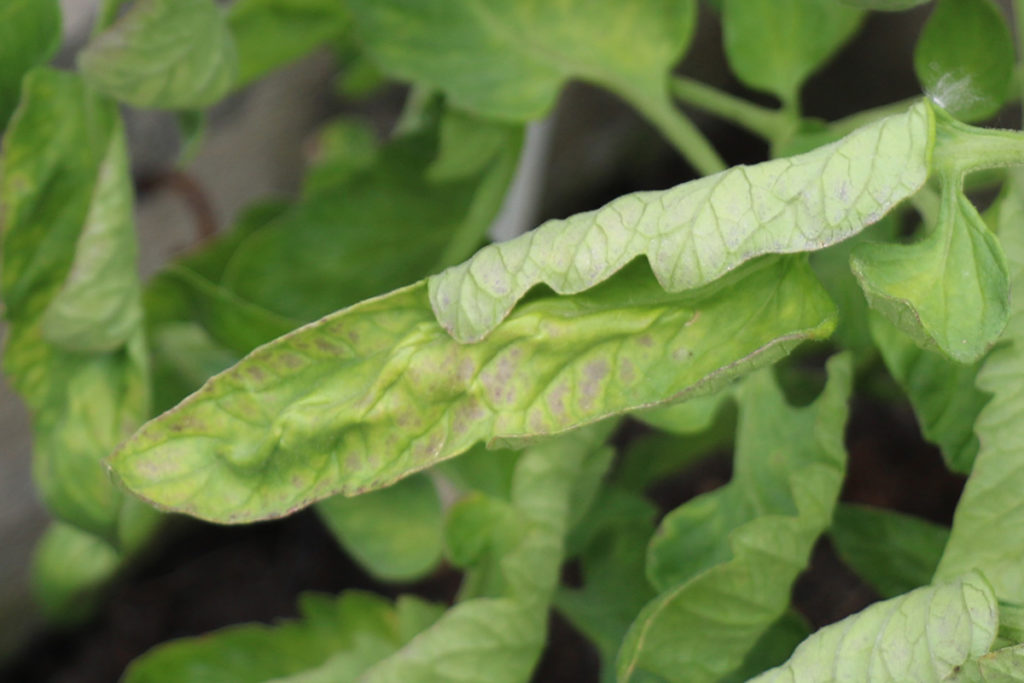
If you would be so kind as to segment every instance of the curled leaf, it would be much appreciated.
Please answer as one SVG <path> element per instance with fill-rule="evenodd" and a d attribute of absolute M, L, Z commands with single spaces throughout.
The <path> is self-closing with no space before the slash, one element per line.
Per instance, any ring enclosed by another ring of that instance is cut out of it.
<path fill-rule="evenodd" d="M 260 348 L 185 401 L 138 432 L 109 462 L 124 486 L 156 504 L 220 522 L 240 522 L 282 515 L 338 492 L 350 494 L 377 488 L 465 451 L 478 441 L 499 442 L 559 433 L 617 413 L 709 391 L 752 368 L 775 360 L 801 340 L 826 336 L 834 325 L 834 309 L 802 257 L 760 260 L 707 291 L 667 294 L 640 263 L 606 286 L 578 296 L 542 298 L 520 307 L 486 342 L 467 346 L 453 341 L 435 321 L 422 282 L 331 315 Z"/>
<path fill-rule="evenodd" d="M 544 283 L 560 294 L 579 293 L 603 281 L 640 255 L 646 256 L 660 284 L 671 293 L 703 286 L 754 257 L 769 253 L 789 253 L 820 249 L 854 235 L 920 188 L 928 176 L 934 126 L 931 106 L 923 101 L 906 112 L 863 127 L 837 142 L 805 154 L 746 167 L 741 166 L 663 191 L 640 192 L 622 196 L 600 209 L 549 222 L 514 240 L 485 247 L 468 261 L 429 279 L 430 301 L 441 325 L 462 343 L 483 339 L 533 286 Z"/>
<path fill-rule="evenodd" d="M 936 349 L 962 364 L 976 361 L 996 342 L 1006 325 L 1009 314 L 1009 277 L 1005 256 L 998 238 L 985 224 L 975 208 L 963 193 L 961 180 L 944 177 L 941 203 L 935 227 L 921 241 L 908 245 L 875 243 L 860 245 L 853 252 L 851 268 L 861 285 L 870 305 L 896 326 L 911 336 L 921 348 Z"/>

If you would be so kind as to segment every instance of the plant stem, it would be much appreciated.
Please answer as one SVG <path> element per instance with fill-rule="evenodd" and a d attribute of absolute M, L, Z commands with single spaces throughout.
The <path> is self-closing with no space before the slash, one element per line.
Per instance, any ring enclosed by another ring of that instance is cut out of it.
<path fill-rule="evenodd" d="M 761 106 L 691 78 L 678 76 L 671 79 L 670 86 L 671 93 L 682 102 L 735 124 L 769 141 L 775 140 L 790 127 L 791 121 L 786 112 Z"/>
<path fill-rule="evenodd" d="M 977 170 L 1024 165 L 1024 132 L 1012 130 L 981 128 L 967 125 L 948 117 L 942 117 L 936 121 L 936 140 L 933 152 L 934 166 L 937 170 L 954 171 L 961 174 L 966 174 Z"/>
<path fill-rule="evenodd" d="M 688 162 L 702 175 L 709 175 L 723 171 L 728 167 L 710 142 L 686 114 L 675 107 L 667 91 L 651 95 L 651 91 L 625 87 L 617 89 L 620 96 L 630 103 L 652 123 L 673 145 Z"/>

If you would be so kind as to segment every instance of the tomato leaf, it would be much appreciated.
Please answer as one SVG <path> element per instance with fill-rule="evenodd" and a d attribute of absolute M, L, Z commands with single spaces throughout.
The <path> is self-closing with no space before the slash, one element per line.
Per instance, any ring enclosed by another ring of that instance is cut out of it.
<path fill-rule="evenodd" d="M 605 280 L 638 256 L 645 255 L 662 287 L 673 293 L 706 285 L 753 257 L 768 253 L 786 253 L 820 249 L 854 235 L 920 188 L 928 176 L 933 132 L 932 114 L 927 103 L 920 103 L 907 112 L 864 127 L 835 143 L 799 156 L 779 159 L 748 167 L 741 166 L 663 191 L 640 192 L 622 196 L 600 209 L 549 222 L 516 239 L 485 247 L 468 261 L 429 279 L 431 302 L 442 326 L 461 342 L 475 342 L 485 337 L 533 286 L 544 283 L 560 294 L 579 293 Z"/>
<path fill-rule="evenodd" d="M 238 522 L 281 515 L 330 495 L 370 490 L 461 453 L 478 441 L 509 441 L 558 433 L 617 413 L 714 389 L 729 379 L 781 356 L 800 340 L 828 335 L 834 323 L 833 309 L 801 257 L 758 261 L 709 291 L 668 295 L 640 264 L 606 286 L 574 297 L 546 297 L 521 307 L 482 344 L 463 346 L 451 339 L 434 320 L 422 282 L 331 315 L 263 347 L 138 433 L 109 462 L 124 485 L 157 505 L 224 522 Z"/>
<path fill-rule="evenodd" d="M 139 0 L 111 26 L 92 39 L 78 55 L 77 64 L 84 77 L 99 90 L 125 103 L 141 108 L 200 109 L 213 105 L 229 92 L 235 83 L 238 73 L 236 47 L 221 10 L 213 0 Z"/>
<path fill-rule="evenodd" d="M 914 53 L 914 68 L 921 85 L 933 101 L 961 120 L 971 121 L 984 119 L 998 112 L 1008 95 L 1015 62 L 1015 50 L 1009 28 L 999 8 L 990 0 L 938 0 L 919 38 Z"/>

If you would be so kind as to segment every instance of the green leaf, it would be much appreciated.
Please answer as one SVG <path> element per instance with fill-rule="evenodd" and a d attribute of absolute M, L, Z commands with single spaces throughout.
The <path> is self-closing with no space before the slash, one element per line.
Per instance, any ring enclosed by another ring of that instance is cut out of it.
<path fill-rule="evenodd" d="M 567 2 L 543 3 L 516 0 L 497 3 L 480 0 L 423 3 L 417 0 L 350 0 L 349 4 L 361 42 L 384 71 L 400 79 L 429 85 L 444 92 L 456 107 L 501 120 L 521 122 L 542 117 L 552 107 L 564 82 L 572 77 L 591 81 L 621 94 L 639 92 L 645 97 L 667 101 L 667 76 L 690 42 L 696 19 L 696 3 L 691 0 L 633 0 L 627 13 L 616 0 L 571 0 Z"/>
<path fill-rule="evenodd" d="M 750 683 L 811 680 L 818 681 L 864 680 L 881 683 L 942 680 L 972 658 L 987 653 L 998 630 L 998 606 L 991 587 L 979 573 L 974 572 L 948 583 L 921 588 L 904 595 L 872 605 L 857 614 L 821 629 L 800 645 L 787 663 L 754 679 Z"/>
<path fill-rule="evenodd" d="M 910 401 L 925 439 L 939 446 L 948 469 L 961 474 L 969 474 L 979 447 L 973 428 L 978 415 L 990 397 L 974 387 L 980 363 L 966 365 L 951 361 L 941 354 L 922 349 L 909 337 L 881 316 L 871 315 L 869 324 L 871 332 L 889 372 L 905 392 Z"/>
<path fill-rule="evenodd" d="M 340 117 L 325 124 L 316 134 L 312 159 L 303 182 L 303 194 L 309 196 L 334 192 L 356 174 L 369 168 L 379 160 L 379 145 L 376 133 L 370 125 L 361 119 Z"/>
<path fill-rule="evenodd" d="M 2 286 L 7 317 L 13 321 L 38 317 L 63 286 L 78 255 L 75 246 L 91 214 L 102 216 L 103 208 L 122 198 L 122 189 L 116 185 L 115 170 L 125 171 L 126 165 L 116 160 L 117 152 L 124 154 L 123 131 L 116 109 L 72 74 L 41 67 L 26 75 L 22 104 L 4 139 L 2 196 L 7 208 L 5 214 Z M 115 197 L 93 197 L 94 186 Z M 121 230 L 121 216 L 115 212 Z"/>
<path fill-rule="evenodd" d="M 78 55 L 77 64 L 84 77 L 101 91 L 125 103 L 142 108 L 180 109 L 201 109 L 215 104 L 234 86 L 238 71 L 236 48 L 224 17 L 213 0 L 138 0 L 116 23 L 91 40 Z"/>
<path fill-rule="evenodd" d="M 491 498 L 505 500 L 509 498 L 514 470 L 520 451 L 508 449 L 488 449 L 482 444 L 478 444 L 461 456 L 440 464 L 435 470 L 462 491 L 479 491 Z"/>
<path fill-rule="evenodd" d="M 924 238 L 910 245 L 864 244 L 855 249 L 851 261 L 851 269 L 861 284 L 870 305 L 925 349 L 937 349 L 954 360 L 964 363 L 975 362 L 994 344 L 1005 327 L 1009 313 L 1009 278 L 1004 252 L 998 239 L 987 227 L 975 208 L 962 192 L 962 178 L 943 177 L 941 202 L 936 224 Z"/>
<path fill-rule="evenodd" d="M 19 100 L 22 77 L 33 67 L 47 62 L 54 54 L 59 46 L 61 37 L 61 15 L 57 0 L 7 0 L 0 8 L 0 63 L 3 67 L 0 71 L 0 134 L 4 129 Z"/>
<path fill-rule="evenodd" d="M 907 112 L 861 128 L 840 141 L 807 154 L 729 170 L 663 191 L 640 192 L 622 196 L 600 209 L 549 222 L 519 238 L 483 248 L 472 259 L 429 279 L 430 299 L 440 323 L 461 343 L 483 339 L 531 288 L 543 282 L 559 294 L 579 293 L 605 280 L 637 257 L 645 255 L 660 283 L 667 291 L 676 292 L 705 285 L 757 255 L 815 250 L 846 239 L 877 220 L 899 202 L 916 192 L 928 177 L 934 123 L 930 105 L 922 101 Z"/>
<path fill-rule="evenodd" d="M 240 356 L 255 348 L 293 330 L 301 324 L 300 320 L 275 313 L 257 304 L 244 300 L 225 286 L 215 283 L 192 269 L 187 258 L 182 262 L 169 264 L 150 284 L 147 294 L 147 301 L 152 304 L 154 296 L 178 297 L 189 318 L 200 322 L 215 340 Z"/>
<path fill-rule="evenodd" d="M 121 564 L 121 556 L 112 546 L 98 537 L 61 522 L 52 522 L 35 548 L 32 569 L 32 591 L 34 599 L 47 620 L 64 625 L 77 624 L 91 616 L 101 597 L 98 591 L 114 577 Z"/>
<path fill-rule="evenodd" d="M 100 163 L 88 209 L 74 248 L 74 257 L 61 288 L 50 301 L 41 318 L 42 334 L 49 342 L 71 351 L 95 352 L 110 351 L 123 346 L 142 324 L 141 287 L 137 270 L 137 243 L 134 228 L 133 190 L 130 180 L 126 143 L 120 118 L 116 118 L 109 136 L 109 145 Z"/>
<path fill-rule="evenodd" d="M 583 580 L 581 589 L 561 587 L 555 597 L 556 608 L 598 648 L 602 662 L 602 680 L 614 680 L 615 660 L 621 641 L 634 617 L 655 594 L 643 575 L 647 544 L 654 531 L 654 520 L 658 512 L 652 504 L 639 495 L 616 488 L 609 488 L 603 491 L 592 512 L 582 523 L 586 538 L 579 558 Z M 573 537 L 580 535 L 581 529 L 573 531 Z"/>
<path fill-rule="evenodd" d="M 460 587 L 460 595 L 464 597 L 476 597 L 495 594 L 501 591 L 494 588 L 495 582 L 502 582 L 500 559 L 521 541 L 526 527 L 519 518 L 516 509 L 509 501 L 474 492 L 459 500 L 449 508 L 445 524 L 445 536 L 446 556 L 454 566 L 464 569 L 472 567 L 474 571 Z"/>
<path fill-rule="evenodd" d="M 5 364 L 14 385 L 26 400 L 32 413 L 33 451 L 33 479 L 44 502 L 55 516 L 79 528 L 101 536 L 111 543 L 117 544 L 123 496 L 112 483 L 102 464 L 102 459 L 112 452 L 119 442 L 148 416 L 148 380 L 141 337 L 136 338 L 127 350 L 91 358 L 55 350 L 39 337 L 36 328 L 21 329 L 12 326 L 8 334 Z M 20 388 L 26 385 L 39 389 L 35 396 Z"/>
<path fill-rule="evenodd" d="M 768 669 L 785 663 L 799 644 L 811 634 L 811 630 L 805 618 L 791 608 L 763 634 L 748 654 L 740 668 L 721 679 L 722 683 L 744 683 Z"/>
<path fill-rule="evenodd" d="M 983 363 L 976 382 L 980 390 L 992 393 L 992 398 L 979 414 L 975 427 L 981 446 L 955 514 L 950 539 L 936 573 L 936 579 L 947 579 L 975 568 L 981 569 L 992 583 L 1000 599 L 1013 602 L 1024 602 L 1024 543 L 1019 532 L 1024 524 L 1024 508 L 1020 504 L 1020 492 L 1024 486 L 1024 471 L 1020 467 L 1020 446 L 1024 441 L 1024 397 L 1020 394 L 1024 383 L 1024 298 L 1018 294 L 1024 287 L 1024 233 L 1019 229 L 1024 217 L 1022 179 L 1016 172 L 1007 179 L 1013 185 L 1000 213 L 1000 237 L 1006 249 L 1014 291 L 1010 319 L 1002 344 L 992 351 Z"/>
<path fill-rule="evenodd" d="M 898 234 L 900 226 L 900 212 L 894 211 L 878 222 L 849 239 L 820 251 L 811 254 L 811 264 L 815 272 L 839 310 L 839 321 L 833 340 L 836 345 L 855 354 L 855 364 L 860 368 L 875 359 L 875 343 L 869 327 L 869 307 L 859 283 L 850 271 L 849 265 L 851 253 L 860 245 L 870 240 L 891 241 Z"/>
<path fill-rule="evenodd" d="M 606 422 L 526 450 L 517 463 L 511 498 L 522 531 L 516 542 L 506 548 L 497 563 L 498 571 L 488 594 L 462 602 L 447 612 L 439 621 L 411 641 L 405 648 L 367 672 L 364 683 L 405 683 L 462 682 L 519 683 L 527 681 L 545 644 L 549 604 L 558 583 L 572 509 L 574 481 L 585 461 L 596 451 L 601 450 L 612 425 Z M 472 569 L 466 581 L 472 581 Z"/>
<path fill-rule="evenodd" d="M 732 448 L 736 423 L 736 410 L 731 401 L 715 415 L 714 421 L 702 432 L 683 434 L 656 432 L 643 435 L 631 441 L 617 467 L 614 478 L 617 484 L 630 491 L 642 491 L 664 479 L 682 471 L 711 454 L 729 452 Z M 731 395 L 731 391 L 727 388 L 715 396 L 722 394 Z M 706 397 L 700 397 L 679 405 L 683 406 Z M 676 407 L 670 404 L 667 409 Z"/>
<path fill-rule="evenodd" d="M 955 672 L 943 680 L 952 683 L 1011 683 L 1024 681 L 1024 645 L 1018 645 L 1011 647 L 1003 648 L 980 656 L 968 661 Z"/>
<path fill-rule="evenodd" d="M 194 683 L 218 683 L 229 680 L 235 683 L 291 682 L 325 680 L 341 683 L 353 682 L 374 663 L 394 652 L 419 631 L 439 616 L 440 610 L 413 597 L 400 597 L 394 607 L 382 597 L 359 591 L 347 591 L 337 598 L 308 593 L 299 598 L 300 618 L 271 626 L 252 624 L 230 627 L 201 636 L 170 641 L 147 652 L 129 666 L 122 680 L 126 683 L 157 683 L 179 681 Z M 315 678 L 315 674 L 330 673 L 331 678 Z"/>
<path fill-rule="evenodd" d="M 678 435 L 691 435 L 700 433 L 711 427 L 726 401 L 731 398 L 731 392 L 725 390 L 713 394 L 697 397 L 681 403 L 642 410 L 632 414 L 635 419 L 663 431 Z"/>
<path fill-rule="evenodd" d="M 380 151 L 376 163 L 319 192 L 244 240 L 228 261 L 221 283 L 240 298 L 283 316 L 308 321 L 414 280 L 436 270 L 454 241 L 464 241 L 454 260 L 462 260 L 478 246 L 498 209 L 516 165 L 521 137 L 520 127 L 480 122 L 492 139 L 485 159 L 459 173 L 451 173 L 437 181 L 431 177 L 438 153 L 438 134 L 434 127 L 400 138 Z M 465 137 L 460 143 L 474 143 L 474 137 Z M 475 173 L 482 165 L 485 173 Z M 411 233 L 409 226 L 419 226 Z"/>
<path fill-rule="evenodd" d="M 883 597 L 893 597 L 930 583 L 949 536 L 948 528 L 908 515 L 889 510 L 842 503 L 836 511 L 830 533 L 831 540 L 840 558 Z"/>
<path fill-rule="evenodd" d="M 197 323 L 175 321 L 160 324 L 149 330 L 150 351 L 154 393 L 154 413 L 158 414 L 172 407 L 186 396 L 196 390 L 210 377 L 228 368 L 239 360 L 239 356 L 219 344 Z"/>
<path fill-rule="evenodd" d="M 671 681 L 716 681 L 740 667 L 761 638 L 786 611 L 793 582 L 804 569 L 819 535 L 829 526 L 844 474 L 846 457 L 843 442 L 853 367 L 849 356 L 837 356 L 828 362 L 829 379 L 822 394 L 809 407 L 791 407 L 769 370 L 752 375 L 736 390 L 740 407 L 734 476 L 728 485 L 683 504 L 663 520 L 648 549 L 647 576 L 660 593 L 639 614 L 622 644 L 618 662 L 619 681 L 631 681 L 643 671 Z"/>
<path fill-rule="evenodd" d="M 841 0 L 846 4 L 876 11 L 901 11 L 925 4 L 932 0 Z"/>
<path fill-rule="evenodd" d="M 238 74 L 235 86 L 242 87 L 276 69 L 300 58 L 320 46 L 337 39 L 345 33 L 349 25 L 348 13 L 340 0 L 239 0 L 231 5 L 227 21 L 237 47 Z"/>
<path fill-rule="evenodd" d="M 23 102 L 5 136 L 0 196 L 6 209 L 4 214 L 2 291 L 9 328 L 3 363 L 13 386 L 26 402 L 33 416 L 35 481 L 46 504 L 61 519 L 117 545 L 123 501 L 100 461 L 148 415 L 149 391 L 147 363 L 137 311 L 138 285 L 135 269 L 129 178 L 124 153 L 123 130 L 116 108 L 73 75 L 39 67 L 25 77 Z M 105 304 L 107 295 L 124 305 L 123 311 Z"/>
<path fill-rule="evenodd" d="M 819 68 L 852 37 L 861 24 L 863 12 L 831 0 L 724 0 L 722 8 L 722 27 L 725 50 L 731 69 L 743 83 L 755 89 L 769 92 L 779 97 L 783 103 L 793 107 L 798 100 L 799 91 L 804 81 Z"/>
<path fill-rule="evenodd" d="M 1012 36 L 1000 9 L 990 0 L 938 0 L 917 42 L 914 54 L 914 68 L 921 85 L 934 102 L 961 120 L 970 121 L 985 119 L 998 112 L 1008 95 L 1015 62 L 1015 52 Z"/>
<path fill-rule="evenodd" d="M 321 501 L 317 506 L 317 512 L 339 542 L 364 568 L 377 578 L 388 581 L 412 581 L 430 572 L 440 560 L 442 545 L 442 521 L 441 505 L 436 489 L 428 477 L 420 475 L 402 480 L 390 487 L 351 498 L 337 496 Z"/>
<path fill-rule="evenodd" d="M 520 307 L 485 343 L 466 346 L 453 341 L 434 320 L 423 282 L 342 310 L 259 349 L 171 411 L 141 429 L 109 462 L 122 484 L 152 503 L 212 520 L 239 522 L 282 515 L 330 495 L 371 490 L 464 452 L 476 442 L 512 441 L 562 432 L 610 415 L 715 389 L 732 378 L 782 356 L 801 340 L 826 336 L 834 324 L 833 309 L 801 257 L 762 259 L 706 291 L 667 295 L 640 263 L 605 286 L 574 297 L 545 297 Z"/>

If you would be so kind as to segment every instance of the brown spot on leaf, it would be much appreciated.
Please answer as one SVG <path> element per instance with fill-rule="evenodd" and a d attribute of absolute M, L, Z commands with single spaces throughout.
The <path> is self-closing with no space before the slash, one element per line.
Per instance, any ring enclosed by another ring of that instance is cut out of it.
<path fill-rule="evenodd" d="M 619 377 L 621 382 L 625 384 L 630 384 L 634 382 L 636 378 L 636 374 L 634 366 L 631 360 L 624 358 L 620 360 L 619 367 Z"/>
<path fill-rule="evenodd" d="M 689 349 L 685 348 L 676 348 L 672 353 L 672 357 L 674 361 L 679 362 L 684 362 L 688 360 L 692 357 L 692 353 Z"/>
<path fill-rule="evenodd" d="M 458 403 L 452 420 L 452 429 L 453 433 L 460 435 L 469 431 L 473 424 L 485 418 L 486 412 L 481 405 L 479 400 L 475 397 L 466 397 L 465 400 Z"/>
<path fill-rule="evenodd" d="M 609 364 L 607 360 L 603 358 L 599 358 L 590 361 L 582 368 L 583 378 L 579 391 L 581 408 L 588 410 L 592 407 L 601 390 L 601 383 L 609 375 Z"/>
<path fill-rule="evenodd" d="M 564 418 L 566 414 L 566 410 L 565 401 L 569 392 L 569 386 L 567 381 L 563 380 L 547 393 L 547 403 L 549 411 L 557 418 Z"/>

